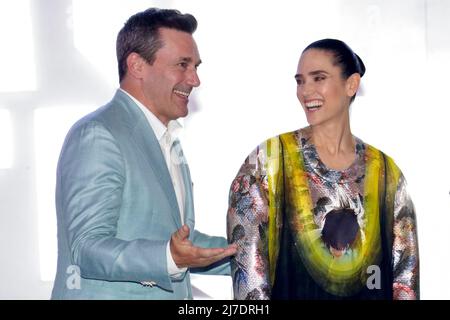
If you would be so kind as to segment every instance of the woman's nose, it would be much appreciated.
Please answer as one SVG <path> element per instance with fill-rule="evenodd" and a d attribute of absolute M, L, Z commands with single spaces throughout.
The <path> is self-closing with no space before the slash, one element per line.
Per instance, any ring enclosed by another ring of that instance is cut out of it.
<path fill-rule="evenodd" d="M 309 96 L 312 92 L 313 94 L 313 87 L 311 83 L 307 81 L 306 80 L 301 89 L 302 96 L 303 95 L 305 97 Z"/>

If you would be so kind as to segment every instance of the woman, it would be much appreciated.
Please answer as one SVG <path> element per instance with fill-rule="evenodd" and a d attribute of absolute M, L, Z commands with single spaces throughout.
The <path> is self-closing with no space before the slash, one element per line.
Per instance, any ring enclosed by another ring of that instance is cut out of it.
<path fill-rule="evenodd" d="M 231 186 L 228 215 L 228 241 L 238 243 L 238 251 L 232 261 L 232 273 L 235 299 L 419 299 L 419 261 L 415 214 L 413 205 L 406 191 L 405 178 L 391 158 L 351 134 L 349 108 L 356 95 L 365 67 L 361 59 L 342 41 L 324 38 L 311 44 L 302 52 L 295 77 L 297 84 L 297 96 L 307 117 L 308 127 L 269 139 L 257 147 L 245 161 Z"/>

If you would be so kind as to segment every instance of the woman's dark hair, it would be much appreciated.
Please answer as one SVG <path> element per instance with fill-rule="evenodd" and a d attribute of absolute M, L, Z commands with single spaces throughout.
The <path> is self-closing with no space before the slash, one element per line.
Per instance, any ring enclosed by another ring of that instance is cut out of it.
<path fill-rule="evenodd" d="M 197 27 L 197 21 L 194 16 L 187 14 L 182 14 L 177 10 L 168 9 L 150 8 L 142 12 L 137 13 L 129 18 L 119 33 L 116 42 L 116 51 L 118 63 L 119 75 L 119 82 L 123 79 L 127 71 L 126 58 L 133 52 L 137 53 L 145 59 L 148 63 L 152 64 L 155 58 L 155 54 L 163 45 L 159 35 L 159 28 L 166 28 L 173 29 L 193 34 Z"/>
<path fill-rule="evenodd" d="M 355 73 L 359 73 L 362 78 L 365 72 L 365 66 L 362 60 L 347 44 L 340 40 L 334 39 L 323 39 L 314 42 L 307 46 L 303 51 L 304 52 L 310 49 L 315 49 L 327 51 L 332 53 L 334 57 L 334 65 L 340 66 L 342 73 L 343 78 L 346 79 Z"/>
<path fill-rule="evenodd" d="M 303 51 L 304 52 L 310 49 L 314 49 L 326 51 L 331 53 L 334 57 L 333 64 L 339 66 L 341 70 L 341 74 L 344 79 L 348 79 L 353 73 L 358 73 L 362 78 L 365 72 L 365 66 L 362 60 L 347 44 L 340 40 L 334 39 L 323 39 L 314 42 L 307 46 Z M 354 100 L 355 96 L 351 97 L 351 102 Z"/>

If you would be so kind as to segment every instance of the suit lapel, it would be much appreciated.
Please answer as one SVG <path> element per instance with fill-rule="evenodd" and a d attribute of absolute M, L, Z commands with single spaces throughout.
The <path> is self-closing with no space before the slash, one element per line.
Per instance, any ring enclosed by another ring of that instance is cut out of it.
<path fill-rule="evenodd" d="M 115 96 L 123 99 L 120 99 L 124 102 L 130 113 L 134 124 L 134 128 L 132 131 L 132 136 L 141 152 L 151 167 L 172 208 L 171 215 L 178 229 L 181 227 L 181 220 L 178 206 L 174 189 L 166 163 L 159 144 L 153 131 L 145 116 L 136 104 L 124 93 L 119 90 Z M 141 174 L 145 177 L 145 172 Z"/>

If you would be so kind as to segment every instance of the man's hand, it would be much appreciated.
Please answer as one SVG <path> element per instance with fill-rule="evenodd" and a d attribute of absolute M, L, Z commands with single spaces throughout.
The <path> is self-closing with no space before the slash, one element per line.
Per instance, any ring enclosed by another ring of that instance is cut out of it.
<path fill-rule="evenodd" d="M 203 248 L 194 246 L 188 238 L 190 231 L 188 225 L 184 225 L 173 234 L 172 234 L 170 242 L 170 248 L 172 257 L 178 268 L 191 267 L 202 267 L 207 266 L 228 256 L 235 255 L 237 248 L 236 244 L 232 244 L 225 248 Z"/>

